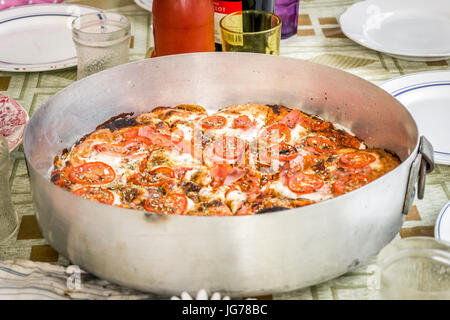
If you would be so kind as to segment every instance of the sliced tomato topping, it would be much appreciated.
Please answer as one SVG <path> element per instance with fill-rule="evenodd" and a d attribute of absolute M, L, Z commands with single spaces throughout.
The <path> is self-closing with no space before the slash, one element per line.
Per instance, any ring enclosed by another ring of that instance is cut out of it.
<path fill-rule="evenodd" d="M 222 128 L 226 125 L 227 121 L 225 117 L 218 115 L 215 115 L 204 118 L 201 122 L 202 128 L 205 129 L 218 129 Z"/>
<path fill-rule="evenodd" d="M 318 177 L 312 175 L 306 174 L 299 172 L 297 172 L 290 177 L 288 181 L 288 187 L 291 191 L 299 194 L 303 194 L 315 192 L 319 189 L 324 185 L 324 181 Z"/>
<path fill-rule="evenodd" d="M 149 172 L 144 172 L 138 175 L 137 179 L 139 184 L 145 186 L 157 186 L 162 184 L 175 177 L 174 171 L 171 168 L 167 167 L 158 167 Z"/>
<path fill-rule="evenodd" d="M 260 162 L 266 164 L 270 164 L 272 160 L 285 161 L 289 161 L 297 157 L 298 153 L 295 147 L 283 142 L 279 144 L 271 146 L 262 150 L 259 155 Z"/>
<path fill-rule="evenodd" d="M 243 129 L 245 130 L 253 126 L 254 124 L 251 120 L 247 115 L 242 115 L 233 120 L 235 121 L 233 123 L 233 128 L 238 129 Z"/>
<path fill-rule="evenodd" d="M 88 200 L 93 200 L 102 203 L 110 205 L 113 204 L 114 200 L 114 195 L 108 190 L 104 188 L 83 187 L 75 190 L 72 192 L 76 195 Z"/>
<path fill-rule="evenodd" d="M 366 152 L 359 151 L 357 152 L 353 152 L 342 155 L 339 159 L 340 164 L 346 167 L 355 168 L 360 168 L 364 167 L 368 165 L 376 160 L 375 156 L 371 154 Z"/>
<path fill-rule="evenodd" d="M 279 155 L 278 157 L 280 161 L 289 161 L 297 157 L 297 150 L 291 145 L 285 143 L 281 143 L 279 146 Z"/>
<path fill-rule="evenodd" d="M 363 186 L 370 182 L 370 181 L 369 177 L 363 174 L 357 173 L 352 173 L 354 174 L 349 174 L 338 179 L 333 185 L 333 192 L 338 195 L 347 193 Z"/>
<path fill-rule="evenodd" d="M 145 210 L 152 213 L 163 214 L 167 214 L 182 215 L 186 212 L 188 204 L 187 196 L 180 194 L 171 194 L 164 196 L 159 195 L 155 194 L 149 198 L 145 201 L 144 206 Z"/>
<path fill-rule="evenodd" d="M 278 123 L 276 123 L 262 130 L 259 135 L 259 139 L 260 143 L 272 145 L 273 144 L 278 144 L 282 142 L 289 142 L 291 138 L 291 135 L 290 130 L 286 124 Z"/>
<path fill-rule="evenodd" d="M 357 149 L 361 146 L 361 141 L 347 133 L 339 135 L 338 140 L 339 138 L 339 144 L 345 147 L 347 147 Z"/>
<path fill-rule="evenodd" d="M 305 170 L 312 167 L 313 166 L 318 164 L 319 162 L 320 164 L 321 159 L 319 156 L 313 153 L 309 153 L 309 154 L 304 155 L 302 159 L 303 170 Z"/>
<path fill-rule="evenodd" d="M 82 165 L 76 167 L 71 170 L 70 175 L 70 180 L 74 183 L 89 185 L 93 185 L 106 184 L 112 182 L 115 178 L 115 174 L 114 170 L 110 166 L 105 163 L 101 162 L 89 162 Z"/>
<path fill-rule="evenodd" d="M 215 141 L 213 147 L 213 151 L 214 155 L 222 159 L 229 160 L 233 161 L 239 158 L 245 151 L 245 142 L 242 140 L 234 136 L 222 136 Z"/>

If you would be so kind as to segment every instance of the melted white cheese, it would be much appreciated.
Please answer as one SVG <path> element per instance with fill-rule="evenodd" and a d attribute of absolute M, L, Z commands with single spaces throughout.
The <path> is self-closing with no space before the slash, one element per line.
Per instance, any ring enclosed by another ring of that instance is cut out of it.
<path fill-rule="evenodd" d="M 185 197 L 187 198 L 187 207 L 186 211 L 191 211 L 195 209 L 195 204 L 193 200 L 192 201 L 189 197 Z"/>
<path fill-rule="evenodd" d="M 247 199 L 247 195 L 243 192 L 238 190 L 234 190 L 229 192 L 226 194 L 226 203 L 230 206 L 232 213 L 236 213 L 238 210 L 246 200 Z"/>
<path fill-rule="evenodd" d="M 378 154 L 376 153 L 367 152 L 369 153 L 374 156 L 375 156 L 376 160 L 368 165 L 373 170 L 381 170 L 383 167 L 382 163 Z"/>
<path fill-rule="evenodd" d="M 199 192 L 199 196 L 202 201 L 220 200 L 225 201 L 225 194 L 227 190 L 224 186 L 218 188 L 214 190 L 211 186 L 209 186 L 202 188 Z"/>
<path fill-rule="evenodd" d="M 328 199 L 333 198 L 328 185 L 326 184 L 320 189 L 315 192 L 306 194 L 298 194 L 293 192 L 285 185 L 279 180 L 273 182 L 269 185 L 269 189 L 274 191 L 281 196 L 286 198 L 293 199 L 297 199 L 301 198 L 310 200 L 315 201 L 319 201 Z"/>
<path fill-rule="evenodd" d="M 291 139 L 289 143 L 293 145 L 301 141 L 306 135 L 308 131 L 303 127 L 299 124 L 297 124 L 291 131 Z"/>

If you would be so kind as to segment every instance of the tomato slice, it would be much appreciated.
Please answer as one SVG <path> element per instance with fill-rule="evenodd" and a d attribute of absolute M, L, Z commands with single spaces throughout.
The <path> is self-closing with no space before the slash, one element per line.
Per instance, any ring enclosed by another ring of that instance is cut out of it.
<path fill-rule="evenodd" d="M 345 147 L 347 147 L 357 149 L 361 146 L 361 141 L 359 140 L 355 137 L 347 133 L 343 133 L 338 136 L 338 138 L 339 144 Z"/>
<path fill-rule="evenodd" d="M 227 121 L 225 117 L 218 115 L 215 115 L 204 118 L 201 122 L 202 128 L 205 129 L 218 129 L 222 128 L 226 125 Z"/>
<path fill-rule="evenodd" d="M 87 185 L 95 185 L 106 184 L 112 182 L 115 178 L 115 174 L 114 170 L 110 166 L 105 163 L 101 162 L 88 162 L 72 169 L 69 176 L 72 182 Z"/>
<path fill-rule="evenodd" d="M 293 192 L 298 194 L 302 194 L 311 193 L 318 190 L 324 185 L 324 181 L 318 177 L 300 172 L 297 172 L 289 178 L 288 183 L 288 188 Z"/>
<path fill-rule="evenodd" d="M 360 168 L 364 167 L 368 165 L 376 160 L 376 157 L 370 153 L 358 151 L 359 152 L 353 152 L 342 155 L 339 159 L 340 164 L 346 167 L 355 168 Z"/>
<path fill-rule="evenodd" d="M 234 119 L 233 126 L 234 129 L 244 129 L 244 130 L 248 129 L 254 125 L 254 124 L 251 120 L 247 115 L 242 115 Z"/>
<path fill-rule="evenodd" d="M 83 187 L 75 190 L 74 189 L 73 194 L 74 194 L 88 200 L 91 200 L 110 205 L 112 205 L 114 201 L 114 195 L 108 190 L 104 188 Z"/>
<path fill-rule="evenodd" d="M 167 167 L 158 167 L 149 172 L 145 172 L 140 174 L 137 179 L 139 184 L 145 186 L 158 186 L 171 179 L 175 176 L 174 172 L 171 168 Z"/>
<path fill-rule="evenodd" d="M 295 147 L 286 143 L 282 142 L 282 143 L 265 148 L 261 153 L 260 151 L 259 159 L 261 163 L 270 164 L 271 160 L 288 161 L 292 160 L 297 157 L 298 153 Z"/>
<path fill-rule="evenodd" d="M 291 138 L 291 135 L 289 127 L 285 124 L 281 123 L 276 123 L 264 129 L 260 132 L 259 137 L 260 142 L 264 143 L 268 143 L 269 145 L 278 144 L 282 142 L 289 142 Z"/>
<path fill-rule="evenodd" d="M 334 193 L 338 195 L 347 193 L 363 186 L 370 182 L 370 181 L 369 177 L 363 174 L 357 173 L 353 173 L 355 174 L 349 174 L 340 178 L 334 183 L 332 188 Z"/>
<path fill-rule="evenodd" d="M 182 194 L 170 194 L 166 196 L 162 196 L 155 194 L 155 196 L 149 198 L 145 201 L 144 206 L 145 210 L 152 213 L 163 214 L 169 214 L 182 215 L 187 211 L 188 201 L 186 196 Z"/>
<path fill-rule="evenodd" d="M 291 145 L 285 143 L 281 143 L 279 146 L 279 155 L 278 157 L 280 161 L 289 161 L 297 157 L 297 153 L 298 155 L 296 148 Z"/>
<path fill-rule="evenodd" d="M 213 147 L 213 151 L 216 156 L 223 159 L 227 160 L 231 160 L 233 161 L 239 158 L 245 151 L 245 142 L 241 139 L 234 136 L 222 136 L 215 141 Z"/>

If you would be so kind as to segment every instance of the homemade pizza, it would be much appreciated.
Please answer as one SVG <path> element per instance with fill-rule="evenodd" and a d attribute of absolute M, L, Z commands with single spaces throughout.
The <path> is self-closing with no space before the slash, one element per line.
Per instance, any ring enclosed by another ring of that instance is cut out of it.
<path fill-rule="evenodd" d="M 367 147 L 362 141 L 345 129 L 312 115 L 279 105 L 265 105 L 254 104 L 230 106 L 210 115 L 199 105 L 180 105 L 173 107 L 156 107 L 150 112 L 138 115 L 121 114 L 98 126 L 95 131 L 85 136 L 68 150 L 55 158 L 51 179 L 53 183 L 81 197 L 106 204 L 160 214 L 223 216 L 250 215 L 282 208 L 293 208 L 309 205 L 345 194 L 365 185 L 390 171 L 400 164 L 399 158 L 387 150 Z"/>

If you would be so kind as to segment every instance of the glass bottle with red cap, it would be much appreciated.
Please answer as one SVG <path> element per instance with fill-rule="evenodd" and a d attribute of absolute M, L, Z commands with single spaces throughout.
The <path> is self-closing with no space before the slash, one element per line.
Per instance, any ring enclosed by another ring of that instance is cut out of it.
<path fill-rule="evenodd" d="M 215 51 L 214 40 L 214 9 L 212 0 L 153 0 L 153 28 L 155 44 L 155 56 L 163 56 L 167 55 L 197 52 L 206 52 Z"/>

